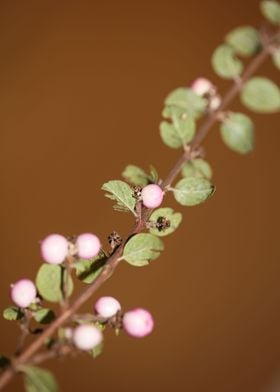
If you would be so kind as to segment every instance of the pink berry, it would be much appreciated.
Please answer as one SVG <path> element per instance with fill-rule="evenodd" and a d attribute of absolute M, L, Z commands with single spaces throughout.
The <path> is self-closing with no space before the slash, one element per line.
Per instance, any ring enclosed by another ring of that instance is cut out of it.
<path fill-rule="evenodd" d="M 27 307 L 35 300 L 37 292 L 36 293 L 36 288 L 34 284 L 31 280 L 27 279 L 22 279 L 11 285 L 11 298 L 14 303 L 18 306 L 22 308 L 26 308 Z"/>
<path fill-rule="evenodd" d="M 212 92 L 215 91 L 215 88 L 211 81 L 208 80 L 208 79 L 201 77 L 199 78 L 198 78 L 192 83 L 191 87 L 192 89 L 197 95 L 202 96 L 203 96 Z"/>
<path fill-rule="evenodd" d="M 214 111 L 218 109 L 221 104 L 221 97 L 218 95 L 214 95 L 214 96 L 210 98 L 209 106 L 210 110 Z"/>
<path fill-rule="evenodd" d="M 72 338 L 74 343 L 76 347 L 82 350 L 90 350 L 92 349 L 101 343 L 103 339 L 103 335 L 102 333 L 98 328 L 91 324 L 84 324 L 79 326 L 74 330 Z"/>
<path fill-rule="evenodd" d="M 154 323 L 153 318 L 150 312 L 146 310 L 141 308 L 136 309 L 132 310 L 125 313 L 123 319 L 123 326 L 127 333 L 134 337 L 140 337 L 138 338 L 144 337 L 151 333 L 154 327 Z"/>
<path fill-rule="evenodd" d="M 163 199 L 164 193 L 162 189 L 158 185 L 154 184 L 152 184 L 145 186 L 142 190 L 142 198 L 144 206 L 148 208 L 155 208 L 161 205 Z"/>
<path fill-rule="evenodd" d="M 69 245 L 67 239 L 61 235 L 57 234 L 51 234 L 44 239 L 41 244 L 41 253 L 43 258 L 47 263 L 54 264 L 61 264 L 65 259 L 68 253 L 68 247 Z"/>
<path fill-rule="evenodd" d="M 80 258 L 89 259 L 96 256 L 99 252 L 101 248 L 101 244 L 99 239 L 96 235 L 89 233 L 85 233 L 78 236 L 76 242 L 78 255 Z"/>
<path fill-rule="evenodd" d="M 109 318 L 114 316 L 121 308 L 119 301 L 112 297 L 108 296 L 105 296 L 98 299 L 95 305 L 95 309 L 98 315 L 105 318 Z"/>

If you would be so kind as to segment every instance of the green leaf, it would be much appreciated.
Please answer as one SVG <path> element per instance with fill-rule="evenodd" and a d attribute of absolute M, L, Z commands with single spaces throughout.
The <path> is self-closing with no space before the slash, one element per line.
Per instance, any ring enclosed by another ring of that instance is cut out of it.
<path fill-rule="evenodd" d="M 187 145 L 193 138 L 195 134 L 195 123 L 192 117 L 178 118 L 175 114 L 172 117 L 172 124 L 165 121 L 161 122 L 160 127 L 160 131 L 161 137 L 164 143 L 168 146 L 172 148 L 178 148 Z"/>
<path fill-rule="evenodd" d="M 156 228 L 150 228 L 150 233 L 161 237 L 166 236 L 174 232 L 179 226 L 182 220 L 182 214 L 178 212 L 173 212 L 175 211 L 171 208 L 159 208 L 152 213 L 150 217 L 150 221 L 153 222 L 157 222 L 158 218 L 164 217 L 170 221 L 170 227 L 162 231 L 160 231 Z"/>
<path fill-rule="evenodd" d="M 108 258 L 103 255 L 102 256 L 98 256 L 92 260 L 81 259 L 74 263 L 74 267 L 76 271 L 76 276 L 85 283 L 90 284 L 99 276 L 102 271 L 107 259 Z"/>
<path fill-rule="evenodd" d="M 98 357 L 98 356 L 102 354 L 104 348 L 104 344 L 103 342 L 101 343 L 95 347 L 89 352 L 92 356 L 94 359 Z"/>
<path fill-rule="evenodd" d="M 55 318 L 55 313 L 50 309 L 44 308 L 42 308 L 33 313 L 33 316 L 36 322 L 43 324 L 48 324 L 52 322 Z"/>
<path fill-rule="evenodd" d="M 32 366 L 21 366 L 20 369 L 24 374 L 24 380 L 25 390 L 28 392 L 58 392 L 58 385 L 53 375 L 48 371 L 38 367 Z"/>
<path fill-rule="evenodd" d="M 122 181 L 118 180 L 112 180 L 108 182 L 103 184 L 102 189 L 108 193 L 104 195 L 114 201 L 118 202 L 113 208 L 118 211 L 126 211 L 124 212 L 131 211 L 135 216 L 136 214 L 134 210 L 135 204 L 135 198 L 133 197 L 133 193 L 131 187 L 126 183 Z"/>
<path fill-rule="evenodd" d="M 280 25 L 280 5 L 278 1 L 272 0 L 266 0 L 261 2 L 261 10 L 263 14 L 266 18 L 269 21 L 274 24 Z"/>
<path fill-rule="evenodd" d="M 122 175 L 129 183 L 142 187 L 146 186 L 148 183 L 148 177 L 149 177 L 145 172 L 144 170 L 134 165 L 128 165 L 126 167 L 122 173 Z"/>
<path fill-rule="evenodd" d="M 9 366 L 10 366 L 11 362 L 11 360 L 7 357 L 0 354 L 0 371 L 2 371 Z"/>
<path fill-rule="evenodd" d="M 63 297 L 63 279 L 68 282 L 68 296 L 72 295 L 73 289 L 73 281 L 70 275 L 67 276 L 67 271 L 60 265 L 53 265 L 44 263 L 40 268 L 37 274 L 36 279 L 36 285 L 41 296 L 46 300 L 53 302 L 58 302 L 62 301 Z"/>
<path fill-rule="evenodd" d="M 264 77 L 254 77 L 245 83 L 241 93 L 241 99 L 244 105 L 248 108 L 256 112 L 263 113 L 271 113 L 276 112 L 280 110 L 280 90 L 278 86 L 272 81 Z"/>
<path fill-rule="evenodd" d="M 279 69 L 280 69 L 280 48 L 276 48 L 278 49 L 274 49 L 272 53 L 272 59 L 275 66 Z"/>
<path fill-rule="evenodd" d="M 22 319 L 24 317 L 24 313 L 20 308 L 15 306 L 12 306 L 5 309 L 4 308 L 3 314 L 3 318 L 10 321 L 13 321 Z"/>
<path fill-rule="evenodd" d="M 148 264 L 152 260 L 156 259 L 160 254 L 160 253 L 164 248 L 163 242 L 157 237 L 151 234 L 147 233 L 141 233 L 134 236 L 129 240 L 125 246 L 122 258 L 126 260 L 130 264 L 134 266 L 144 266 Z"/>
<path fill-rule="evenodd" d="M 224 44 L 215 49 L 212 58 L 212 65 L 215 71 L 219 76 L 223 78 L 230 79 L 235 78 L 241 74 L 243 70 L 243 65 L 241 61 L 235 57 L 234 49 L 230 45 Z"/>
<path fill-rule="evenodd" d="M 157 171 L 154 166 L 150 165 L 150 172 L 149 179 L 149 183 L 158 183 L 159 176 Z"/>
<path fill-rule="evenodd" d="M 207 179 L 194 177 L 191 177 L 182 179 L 178 182 L 173 190 L 176 201 L 181 204 L 185 206 L 191 206 L 199 204 L 203 202 L 211 196 L 214 192 L 215 188 Z"/>
<path fill-rule="evenodd" d="M 221 136 L 224 142 L 229 148 L 238 153 L 245 154 L 249 152 L 253 149 L 254 143 L 254 125 L 251 119 L 247 116 L 241 113 L 230 113 L 226 119 L 222 122 L 221 127 Z"/>
<path fill-rule="evenodd" d="M 242 26 L 236 28 L 229 33 L 226 37 L 226 42 L 231 46 L 232 46 L 236 53 L 243 56 L 250 56 L 256 53 L 260 46 L 260 40 L 258 31 L 254 27 L 248 26 Z"/>
<path fill-rule="evenodd" d="M 211 179 L 213 174 L 211 167 L 209 163 L 203 159 L 199 158 L 186 162 L 182 169 L 182 175 L 185 177 L 195 177 L 202 178 Z"/>
<path fill-rule="evenodd" d="M 168 106 L 177 108 L 177 117 L 185 113 L 190 116 L 196 118 L 200 116 L 205 110 L 207 106 L 207 100 L 195 94 L 191 88 L 177 88 L 169 94 L 165 100 L 165 105 Z M 164 117 L 171 118 L 170 110 L 174 114 L 174 108 L 166 108 L 164 111 Z"/>

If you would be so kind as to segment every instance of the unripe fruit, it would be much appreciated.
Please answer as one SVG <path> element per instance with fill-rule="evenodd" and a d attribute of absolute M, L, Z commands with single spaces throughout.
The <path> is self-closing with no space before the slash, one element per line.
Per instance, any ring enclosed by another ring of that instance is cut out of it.
<path fill-rule="evenodd" d="M 80 258 L 89 259 L 96 256 L 99 252 L 101 248 L 101 244 L 99 239 L 96 235 L 89 233 L 85 233 L 78 236 L 76 242 L 78 255 Z"/>
<path fill-rule="evenodd" d="M 151 333 L 154 327 L 154 323 L 153 318 L 150 312 L 146 310 L 141 308 L 136 309 L 132 310 L 125 313 L 123 319 L 123 326 L 126 332 L 130 335 L 134 337 L 140 337 L 138 338 L 144 337 Z"/>
<path fill-rule="evenodd" d="M 69 245 L 67 239 L 61 235 L 57 234 L 51 234 L 44 239 L 41 244 L 41 253 L 43 258 L 47 263 L 54 264 L 61 264 L 65 259 L 68 253 L 68 249 Z"/>
<path fill-rule="evenodd" d="M 164 193 L 162 189 L 158 185 L 154 184 L 149 184 L 142 189 L 142 200 L 144 205 L 148 208 L 155 208 L 161 205 L 163 199 Z"/>
<path fill-rule="evenodd" d="M 114 298 L 109 296 L 105 296 L 98 299 L 95 305 L 95 309 L 98 315 L 105 318 L 109 318 L 114 316 L 121 308 L 119 301 L 118 301 Z"/>
<path fill-rule="evenodd" d="M 200 77 L 202 78 L 198 78 L 192 83 L 191 87 L 192 89 L 197 95 L 202 96 L 203 96 L 212 92 L 215 91 L 215 88 L 213 84 L 208 79 L 204 78 Z"/>
<path fill-rule="evenodd" d="M 79 326 L 74 330 L 72 338 L 75 345 L 78 349 L 85 350 L 90 350 L 92 349 L 101 343 L 103 339 L 103 335 L 102 333 L 98 328 L 91 324 L 84 324 Z"/>
<path fill-rule="evenodd" d="M 14 303 L 18 306 L 22 308 L 26 308 L 27 307 L 35 300 L 37 292 L 34 284 L 31 280 L 27 279 L 22 279 L 11 285 L 11 298 Z"/>

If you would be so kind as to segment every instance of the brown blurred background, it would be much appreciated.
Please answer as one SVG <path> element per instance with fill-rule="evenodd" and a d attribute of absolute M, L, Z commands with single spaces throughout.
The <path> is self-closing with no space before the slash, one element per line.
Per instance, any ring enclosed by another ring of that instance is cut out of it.
<path fill-rule="evenodd" d="M 259 24 L 262 20 L 256 0 L 212 1 L 179 0 L 155 2 L 107 1 L 19 1 L 1 1 L 0 8 L 0 40 L 1 208 L 1 245 L 0 304 L 2 310 L 9 302 L 9 284 L 22 276 L 34 278 L 40 262 L 38 241 L 50 233 L 76 234 L 90 230 L 98 233 L 104 241 L 113 229 L 125 235 L 132 223 L 130 216 L 112 211 L 112 203 L 103 196 L 100 187 L 106 180 L 119 178 L 125 164 L 134 163 L 147 168 L 152 162 L 164 178 L 179 152 L 166 148 L 160 141 L 158 131 L 163 99 L 170 90 L 189 83 L 195 76 L 204 75 L 218 82 L 222 93 L 228 88 L 229 82 L 220 82 L 211 71 L 210 54 L 228 30 L 240 24 Z M 217 126 L 206 142 L 207 155 L 214 169 L 217 190 L 213 198 L 203 205 L 191 208 L 175 207 L 184 213 L 184 221 L 175 235 L 166 239 L 166 252 L 147 268 L 137 269 L 123 263 L 115 275 L 98 293 L 117 296 L 125 309 L 141 305 L 152 311 L 156 321 L 155 333 L 145 340 L 135 340 L 123 335 L 116 339 L 111 332 L 106 335 L 105 353 L 94 362 L 86 355 L 77 359 L 52 362 L 45 365 L 55 371 L 63 391 L 113 391 L 266 392 L 280 391 L 280 342 L 279 179 L 279 115 L 254 115 L 257 126 L 257 140 L 255 152 L 248 157 L 237 156 L 221 144 Z M 1 352 L 8 354 L 13 351 L 18 333 L 16 326 L 3 320 L 1 324 Z M 258 74 L 268 74 L 279 82 L 279 75 L 269 60 Z M 9 386 L 8 391 L 22 391 L 19 379 Z M 175 206 L 171 196 L 166 204 Z M 84 309 L 88 312 L 92 306 L 90 302 Z M 238 100 L 233 107 L 241 109 Z"/>

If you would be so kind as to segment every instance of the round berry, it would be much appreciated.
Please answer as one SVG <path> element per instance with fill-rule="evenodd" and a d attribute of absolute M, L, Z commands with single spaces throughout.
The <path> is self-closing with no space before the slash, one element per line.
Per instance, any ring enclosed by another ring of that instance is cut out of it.
<path fill-rule="evenodd" d="M 102 333 L 98 328 L 91 324 L 84 324 L 79 326 L 74 330 L 72 338 L 75 345 L 78 349 L 85 350 L 90 350 L 92 349 L 101 343 L 103 339 L 103 335 Z"/>
<path fill-rule="evenodd" d="M 192 89 L 197 95 L 202 96 L 203 96 L 212 92 L 215 91 L 215 88 L 213 84 L 207 79 L 202 77 L 195 79 L 191 86 Z"/>
<path fill-rule="evenodd" d="M 54 264 L 61 264 L 65 259 L 68 253 L 68 249 L 69 245 L 67 239 L 61 235 L 57 234 L 51 234 L 44 239 L 41 244 L 41 253 L 43 258 L 47 263 Z"/>
<path fill-rule="evenodd" d="M 109 318 L 114 316 L 121 308 L 119 301 L 112 297 L 108 296 L 105 296 L 98 299 L 95 305 L 95 309 L 98 315 L 105 318 Z"/>
<path fill-rule="evenodd" d="M 146 186 L 142 189 L 142 198 L 144 206 L 148 208 L 155 208 L 161 205 L 163 199 L 164 193 L 160 186 L 159 186 L 155 184 L 151 184 Z"/>
<path fill-rule="evenodd" d="M 27 279 L 22 279 L 11 285 L 11 298 L 14 303 L 18 306 L 22 308 L 26 308 L 27 307 L 35 300 L 37 292 L 36 293 L 36 288 L 34 284 L 31 280 Z"/>
<path fill-rule="evenodd" d="M 153 318 L 150 312 L 142 308 L 138 308 L 125 313 L 123 319 L 123 326 L 126 332 L 130 335 L 134 337 L 140 337 L 138 338 L 144 337 L 151 333 L 154 327 L 154 323 Z"/>
<path fill-rule="evenodd" d="M 218 109 L 221 104 L 221 97 L 218 95 L 216 95 L 212 97 L 211 98 L 209 102 L 209 106 L 210 110 L 214 111 Z"/>
<path fill-rule="evenodd" d="M 85 233 L 78 236 L 76 242 L 78 255 L 80 258 L 89 259 L 96 256 L 99 252 L 101 248 L 101 244 L 99 239 L 96 235 L 89 233 Z"/>

